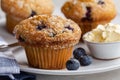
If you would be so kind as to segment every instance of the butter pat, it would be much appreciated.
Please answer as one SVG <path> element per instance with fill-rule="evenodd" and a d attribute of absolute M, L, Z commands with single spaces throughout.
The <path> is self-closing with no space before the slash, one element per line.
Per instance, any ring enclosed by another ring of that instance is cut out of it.
<path fill-rule="evenodd" d="M 119 42 L 120 40 L 120 25 L 116 24 L 109 23 L 105 25 L 98 25 L 97 28 L 96 28 L 89 32 L 84 35 L 83 38 L 84 40 L 94 42 Z"/>

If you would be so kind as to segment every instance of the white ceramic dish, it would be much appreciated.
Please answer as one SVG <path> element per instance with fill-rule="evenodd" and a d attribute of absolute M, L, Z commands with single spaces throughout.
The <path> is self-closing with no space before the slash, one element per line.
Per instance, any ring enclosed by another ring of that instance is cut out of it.
<path fill-rule="evenodd" d="M 22 71 L 28 72 L 31 73 L 39 74 L 52 75 L 85 75 L 98 73 L 105 72 L 113 70 L 120 68 L 120 59 L 112 60 L 108 61 L 96 60 L 94 58 L 92 65 L 85 67 L 81 67 L 77 70 L 75 71 L 69 71 L 65 69 L 63 70 L 47 70 L 32 68 L 30 67 L 26 64 L 21 64 L 20 66 Z"/>
<path fill-rule="evenodd" d="M 95 58 L 102 59 L 113 59 L 120 58 L 120 42 L 116 42 L 106 43 L 97 43 L 84 40 L 85 43 L 88 47 L 91 53 Z"/>
<path fill-rule="evenodd" d="M 120 59 L 110 60 L 106 61 L 102 60 L 99 60 L 93 59 L 93 63 L 89 66 L 85 67 L 80 67 L 79 70 L 73 71 L 69 71 L 65 69 L 61 70 L 48 70 L 40 69 L 32 68 L 28 66 L 26 56 L 24 50 L 22 48 L 18 48 L 13 51 L 14 53 L 15 58 L 16 58 L 20 65 L 21 71 L 23 71 L 31 73 L 39 74 L 54 75 L 84 75 L 98 73 L 109 71 L 114 70 L 120 68 Z M 6 32 L 5 28 L 3 27 L 5 27 L 5 23 L 4 21 L 0 21 L 0 36 L 2 36 L 8 43 L 12 43 L 17 41 L 16 40 L 13 35 L 10 34 Z M 87 50 L 84 44 L 79 44 L 81 45 L 77 45 L 83 47 Z"/>

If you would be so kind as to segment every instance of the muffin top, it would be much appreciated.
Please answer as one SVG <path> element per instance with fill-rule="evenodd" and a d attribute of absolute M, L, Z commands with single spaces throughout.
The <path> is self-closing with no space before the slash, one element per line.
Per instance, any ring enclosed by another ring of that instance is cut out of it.
<path fill-rule="evenodd" d="M 53 4 L 52 0 L 1 0 L 1 6 L 3 11 L 4 11 L 9 15 L 10 15 L 20 18 L 24 19 L 27 18 L 36 14 L 51 14 L 53 11 Z"/>
<path fill-rule="evenodd" d="M 101 21 L 109 21 L 115 17 L 116 15 L 116 11 L 115 6 L 112 0 L 69 0 L 63 5 L 62 10 L 63 14 L 64 13 L 66 17 L 72 19 L 77 22 L 92 22 L 96 21 L 94 22 Z"/>
<path fill-rule="evenodd" d="M 14 32 L 16 36 L 16 37 L 22 45 L 30 45 L 43 47 L 60 48 L 68 47 L 73 46 L 78 43 L 81 36 L 81 30 L 78 25 L 74 22 L 68 19 L 64 19 L 58 16 L 53 16 L 41 15 L 37 15 L 39 16 L 35 16 L 25 20 L 21 22 L 15 27 Z"/>

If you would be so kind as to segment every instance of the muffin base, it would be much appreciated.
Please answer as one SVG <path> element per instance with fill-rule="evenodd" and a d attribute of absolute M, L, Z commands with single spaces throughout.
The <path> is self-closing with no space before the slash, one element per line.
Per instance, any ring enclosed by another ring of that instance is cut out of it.
<path fill-rule="evenodd" d="M 13 33 L 14 27 L 22 20 L 18 20 L 18 19 L 13 17 L 9 15 L 6 15 L 6 28 L 9 33 Z"/>
<path fill-rule="evenodd" d="M 82 37 L 86 32 L 92 31 L 90 30 L 94 29 L 100 24 L 104 25 L 105 24 L 111 22 L 109 21 L 102 21 L 100 22 L 93 22 L 89 23 L 91 22 L 82 23 L 78 23 L 79 27 L 80 26 L 82 32 L 82 36 L 81 34 Z M 83 42 L 82 38 L 81 37 L 80 42 Z"/>
<path fill-rule="evenodd" d="M 73 47 L 66 48 L 60 49 L 56 49 L 46 48 L 38 47 L 26 46 L 24 47 L 25 49 L 29 65 L 32 67 L 36 68 L 45 69 L 54 69 L 52 70 L 60 69 L 64 69 L 66 67 L 66 63 L 68 59 L 70 59 L 72 55 Z"/>
<path fill-rule="evenodd" d="M 95 28 L 100 24 L 104 25 L 105 24 L 111 22 L 109 21 L 105 20 L 107 21 L 95 22 L 93 22 L 89 23 L 91 22 L 82 23 L 78 23 L 78 24 L 80 27 L 82 31 L 82 35 L 85 34 L 85 33 L 90 31 Z"/>

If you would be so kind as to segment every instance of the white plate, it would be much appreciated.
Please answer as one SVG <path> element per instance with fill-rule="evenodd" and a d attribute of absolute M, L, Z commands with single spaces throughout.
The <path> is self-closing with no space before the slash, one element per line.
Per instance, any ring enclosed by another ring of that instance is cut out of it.
<path fill-rule="evenodd" d="M 45 70 L 39 69 L 31 68 L 25 65 L 21 65 L 21 70 L 27 72 L 39 74 L 55 75 L 80 75 L 91 74 L 104 72 L 116 69 L 120 68 L 120 63 L 119 62 L 117 63 L 115 62 L 119 61 L 120 61 L 120 60 L 114 60 L 116 61 L 111 61 L 103 63 L 103 62 L 98 61 L 94 61 L 93 65 L 92 65 L 88 67 L 80 67 L 80 69 L 75 71 L 69 71 L 65 69 L 66 70 Z M 99 66 L 98 64 L 99 62 Z"/>
<path fill-rule="evenodd" d="M 65 69 L 61 70 L 47 70 L 32 68 L 30 67 L 26 64 L 24 64 L 20 65 L 22 71 L 33 73 L 40 74 L 55 75 L 82 75 L 91 74 L 104 72 L 114 70 L 120 68 L 120 59 L 112 60 L 108 61 L 104 61 L 96 60 L 94 59 L 92 64 L 89 66 L 85 67 L 81 67 L 77 70 L 73 71 L 69 71 Z"/>
<path fill-rule="evenodd" d="M 15 57 L 19 63 L 20 65 L 21 71 L 23 71 L 31 73 L 40 74 L 55 75 L 82 75 L 91 74 L 104 72 L 114 70 L 120 68 L 120 59 L 110 60 L 106 61 L 102 60 L 99 60 L 93 59 L 93 63 L 89 66 L 85 67 L 80 67 L 79 70 L 73 71 L 69 71 L 65 69 L 61 70 L 50 70 L 38 69 L 30 67 L 27 65 L 27 61 L 26 56 L 24 50 L 25 49 L 19 48 L 18 48 L 13 51 L 15 56 Z M 4 21 L 0 21 L 0 36 L 3 36 L 8 43 L 11 43 L 16 41 L 16 40 L 13 35 L 10 34 L 6 32 L 5 27 L 4 29 L 5 23 Z M 83 44 L 79 44 L 81 45 L 77 45 L 83 47 L 87 50 L 85 45 Z"/>

